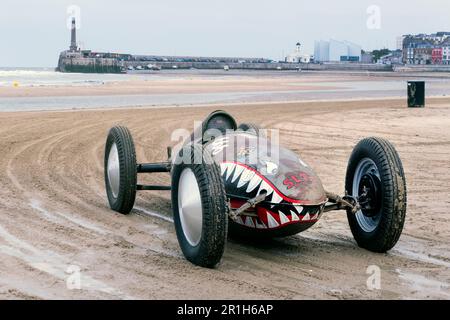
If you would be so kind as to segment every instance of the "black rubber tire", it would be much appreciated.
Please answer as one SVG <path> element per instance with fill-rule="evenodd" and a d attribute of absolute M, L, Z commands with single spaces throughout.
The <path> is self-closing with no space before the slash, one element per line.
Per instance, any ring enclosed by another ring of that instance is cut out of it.
<path fill-rule="evenodd" d="M 128 214 L 133 208 L 136 196 L 137 174 L 136 156 L 134 143 L 130 132 L 126 127 L 120 126 L 115 126 L 110 129 L 106 142 L 104 162 L 104 174 L 106 190 L 109 204 L 112 210 L 116 211 L 123 214 Z M 110 188 L 107 170 L 109 152 L 114 143 L 116 143 L 118 152 L 120 172 L 119 192 L 115 198 Z"/>
<path fill-rule="evenodd" d="M 237 130 L 239 131 L 243 131 L 255 134 L 256 135 L 261 137 L 265 137 L 265 134 L 261 127 L 259 125 L 252 123 L 242 123 L 238 126 Z"/>
<path fill-rule="evenodd" d="M 220 261 L 224 252 L 228 228 L 228 216 L 229 208 L 223 180 L 220 174 L 220 167 L 213 161 L 211 156 L 208 152 L 204 152 L 204 148 L 199 144 L 191 144 L 184 147 L 177 156 L 182 157 L 183 152 L 190 152 L 191 163 L 182 163 L 176 162 L 173 167 L 172 172 L 172 204 L 174 216 L 174 222 L 179 244 L 186 259 L 196 265 L 203 267 L 212 268 L 216 266 Z M 180 176 L 183 170 L 187 167 L 191 169 L 195 176 L 199 187 L 202 204 L 202 232 L 200 241 L 196 246 L 192 246 L 187 240 L 183 231 L 180 219 L 178 203 L 178 192 Z M 202 163 L 195 164 L 193 159 L 202 159 Z"/>
<path fill-rule="evenodd" d="M 345 185 L 348 194 L 352 196 L 353 182 L 353 177 L 359 162 L 365 158 L 369 158 L 377 165 L 381 180 L 381 217 L 379 222 L 375 229 L 371 232 L 367 232 L 360 227 L 355 215 L 351 211 L 347 211 L 347 215 L 351 231 L 356 241 L 359 246 L 374 252 L 383 253 L 391 249 L 397 242 L 402 232 L 405 220 L 407 203 L 407 197 L 406 182 L 402 163 L 393 145 L 388 141 L 381 138 L 372 137 L 361 140 L 355 147 L 348 162 Z"/>

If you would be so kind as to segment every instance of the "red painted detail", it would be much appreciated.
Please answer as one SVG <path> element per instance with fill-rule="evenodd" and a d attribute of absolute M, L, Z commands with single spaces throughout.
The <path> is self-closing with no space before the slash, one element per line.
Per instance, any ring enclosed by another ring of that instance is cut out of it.
<path fill-rule="evenodd" d="M 256 174 L 268 184 L 271 186 L 274 191 L 275 192 L 286 201 L 292 203 L 296 204 L 311 205 L 318 205 L 318 203 L 316 202 L 309 201 L 305 200 L 301 200 L 295 199 L 288 197 L 285 195 L 280 191 L 264 176 L 259 172 L 253 168 L 241 163 L 234 161 L 227 161 L 222 163 L 232 163 L 237 165 L 242 166 L 247 169 L 252 171 Z M 320 204 L 324 203 L 328 200 L 325 198 Z"/>
<path fill-rule="evenodd" d="M 242 206 L 242 205 L 246 203 L 246 201 L 238 199 L 233 199 L 233 197 L 230 201 L 232 209 L 237 209 Z"/>
<path fill-rule="evenodd" d="M 288 190 L 293 188 L 295 185 L 295 183 L 291 180 L 288 178 L 286 178 L 283 182 L 283 183 L 287 188 Z"/>
<path fill-rule="evenodd" d="M 304 185 L 310 184 L 312 181 L 311 177 L 306 173 L 304 172 L 300 172 L 298 173 L 290 174 L 286 176 L 286 178 L 283 182 L 284 186 L 285 184 L 288 190 L 293 188 L 302 189 Z"/>

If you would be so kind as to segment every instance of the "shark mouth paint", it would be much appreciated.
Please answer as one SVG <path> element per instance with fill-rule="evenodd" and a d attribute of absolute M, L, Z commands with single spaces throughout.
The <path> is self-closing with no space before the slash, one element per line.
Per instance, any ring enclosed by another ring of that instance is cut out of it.
<path fill-rule="evenodd" d="M 220 164 L 221 170 L 221 174 L 224 180 L 228 197 L 231 199 L 231 205 L 232 209 L 237 209 L 249 199 L 254 198 L 262 192 L 266 192 L 266 199 L 243 214 L 237 217 L 236 223 L 250 228 L 261 229 L 276 229 L 293 224 L 313 224 L 319 220 L 323 209 L 323 204 L 315 205 L 306 204 L 300 200 L 292 199 L 284 195 L 264 176 L 254 169 L 244 164 L 233 162 L 225 162 Z"/>

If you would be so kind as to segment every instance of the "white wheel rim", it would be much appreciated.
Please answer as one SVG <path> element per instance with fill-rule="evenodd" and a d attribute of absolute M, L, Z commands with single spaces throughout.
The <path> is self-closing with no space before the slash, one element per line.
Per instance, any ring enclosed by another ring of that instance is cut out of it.
<path fill-rule="evenodd" d="M 193 172 L 190 168 L 185 168 L 182 172 L 180 176 L 178 188 L 178 203 L 181 226 L 185 237 L 191 246 L 197 246 L 201 239 L 202 232 L 203 218 L 202 205 L 199 186 L 196 178 Z"/>
<path fill-rule="evenodd" d="M 114 198 L 117 198 L 118 196 L 120 185 L 120 167 L 118 151 L 116 143 L 112 143 L 114 144 L 111 146 L 108 158 L 107 168 L 108 178 L 110 189 Z"/>
<path fill-rule="evenodd" d="M 353 178 L 352 195 L 358 197 L 360 196 L 359 191 L 359 186 L 362 178 L 365 174 L 370 172 L 375 175 L 381 180 L 380 174 L 378 168 L 373 160 L 369 158 L 363 158 L 359 163 L 357 167 Z M 382 215 L 371 217 L 366 216 L 360 209 L 355 215 L 358 223 L 361 228 L 366 232 L 373 232 L 379 224 Z"/>

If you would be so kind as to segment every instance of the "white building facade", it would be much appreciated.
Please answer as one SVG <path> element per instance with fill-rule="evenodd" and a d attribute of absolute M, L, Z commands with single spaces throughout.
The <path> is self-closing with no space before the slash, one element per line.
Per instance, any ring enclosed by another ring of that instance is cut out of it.
<path fill-rule="evenodd" d="M 314 56 L 316 62 L 361 62 L 361 46 L 352 43 L 347 41 L 339 41 L 335 40 L 325 41 L 321 40 L 315 42 L 315 49 Z"/>
<path fill-rule="evenodd" d="M 443 58 L 442 63 L 448 65 L 450 65 L 450 46 L 446 46 L 442 48 L 443 50 Z"/>
<path fill-rule="evenodd" d="M 301 53 L 301 44 L 297 42 L 295 51 L 287 56 L 284 60 L 288 63 L 310 63 L 311 58 L 310 55 L 304 54 Z"/>

